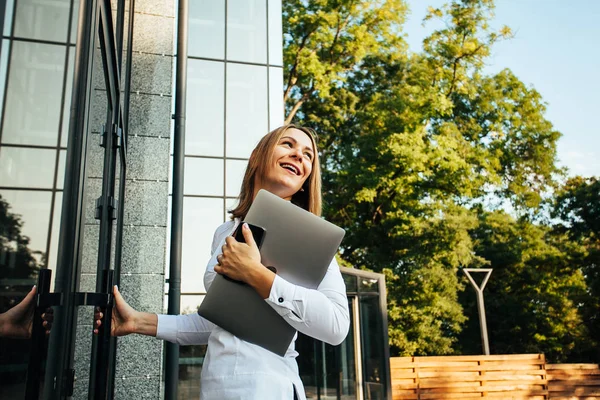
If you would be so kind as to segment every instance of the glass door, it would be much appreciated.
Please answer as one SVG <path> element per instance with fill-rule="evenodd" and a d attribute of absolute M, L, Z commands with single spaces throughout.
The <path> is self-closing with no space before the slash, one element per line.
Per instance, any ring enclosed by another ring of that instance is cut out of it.
<path fill-rule="evenodd" d="M 116 342 L 110 335 L 110 322 L 106 316 L 100 335 L 92 338 L 93 308 L 99 307 L 110 316 L 112 284 L 118 281 L 119 273 L 126 158 L 129 68 L 122 74 L 125 15 L 125 0 L 116 1 L 112 11 L 110 0 L 68 0 L 56 1 L 10 0 L 0 5 L 2 39 L 0 51 L 0 102 L 2 119 L 0 123 L 0 310 L 3 320 L 0 341 L 0 399 L 21 399 L 112 398 Z M 82 342 L 91 342 L 90 356 L 75 360 L 75 348 Z M 54 319 L 50 333 L 46 334 L 41 314 L 52 308 Z M 17 335 L 5 328 L 23 322 L 24 334 Z M 4 319 L 24 309 L 21 318 Z M 37 293 L 29 292 L 36 283 Z"/>

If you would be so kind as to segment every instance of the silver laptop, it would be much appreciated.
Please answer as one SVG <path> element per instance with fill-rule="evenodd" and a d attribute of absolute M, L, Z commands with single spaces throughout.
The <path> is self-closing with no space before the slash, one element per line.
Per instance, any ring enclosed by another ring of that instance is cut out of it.
<path fill-rule="evenodd" d="M 266 232 L 260 252 L 262 265 L 275 268 L 277 274 L 289 282 L 312 289 L 317 288 L 324 276 L 345 234 L 344 230 L 265 190 L 259 190 L 244 221 L 264 228 Z M 198 311 L 200 315 L 245 341 L 261 346 L 281 356 L 284 355 L 296 332 L 276 311 L 249 286 L 217 275 Z"/>

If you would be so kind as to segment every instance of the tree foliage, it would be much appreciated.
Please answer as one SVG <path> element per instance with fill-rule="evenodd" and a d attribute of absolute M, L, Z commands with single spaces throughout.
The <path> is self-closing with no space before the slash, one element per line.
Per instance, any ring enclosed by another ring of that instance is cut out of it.
<path fill-rule="evenodd" d="M 422 52 L 409 52 L 402 27 L 408 9 L 401 0 L 322 0 L 318 1 L 288 0 L 284 2 L 284 26 L 285 92 L 287 119 L 317 128 L 323 166 L 326 218 L 347 229 L 340 256 L 351 265 L 387 274 L 390 341 L 394 355 L 451 354 L 461 349 L 457 342 L 472 310 L 460 295 L 466 286 L 457 271 L 462 267 L 498 265 L 476 234 L 491 216 L 481 211 L 492 212 L 509 205 L 520 222 L 505 220 L 505 225 L 526 224 L 534 232 L 533 218 L 541 212 L 544 198 L 558 188 L 556 180 L 563 171 L 556 166 L 556 143 L 560 135 L 545 117 L 545 105 L 540 94 L 507 69 L 491 76 L 484 73 L 485 63 L 495 42 L 512 38 L 508 27 L 495 31 L 488 26 L 494 9 L 492 0 L 457 0 L 439 9 L 430 8 L 425 20 L 442 19 L 443 27 L 424 39 Z M 556 346 L 579 342 L 560 339 L 554 347 L 535 334 L 519 350 L 552 349 L 560 358 L 574 353 L 559 353 Z M 537 323 L 542 335 L 555 335 L 554 329 L 579 319 L 567 315 L 552 329 Z M 513 274 L 523 273 L 538 264 L 522 262 Z M 574 300 L 554 306 L 558 311 L 573 310 Z M 536 243 L 547 239 L 546 230 L 541 230 Z M 507 235 L 520 234 L 519 229 L 509 229 Z M 557 278 L 557 288 L 567 284 Z M 553 253 L 552 244 L 543 251 Z M 500 272 L 493 279 L 504 279 Z M 530 282 L 531 287 L 545 282 Z M 571 282 L 579 288 L 582 281 Z"/>

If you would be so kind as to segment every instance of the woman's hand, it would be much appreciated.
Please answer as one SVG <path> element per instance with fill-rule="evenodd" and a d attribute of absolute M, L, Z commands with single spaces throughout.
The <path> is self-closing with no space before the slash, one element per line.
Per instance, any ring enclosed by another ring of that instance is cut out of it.
<path fill-rule="evenodd" d="M 27 339 L 31 337 L 33 319 L 35 308 L 35 297 L 37 290 L 35 285 L 21 302 L 3 314 L 0 314 L 0 336 L 2 336 L 19 339 Z M 43 326 L 47 335 L 49 334 L 52 326 L 53 318 L 53 309 L 49 308 L 41 315 L 43 322 Z"/>
<path fill-rule="evenodd" d="M 259 250 L 248 225 L 245 222 L 242 227 L 242 233 L 246 243 L 237 242 L 233 237 L 227 237 L 226 242 L 222 248 L 222 254 L 217 256 L 218 263 L 214 268 L 215 272 L 226 276 L 232 279 L 246 283 L 253 287 L 263 298 L 267 298 L 270 292 L 272 283 L 276 275 L 261 264 L 261 258 Z"/>
<path fill-rule="evenodd" d="M 156 336 L 157 320 L 157 314 L 143 313 L 135 310 L 124 300 L 115 284 L 113 291 L 114 302 L 111 321 L 111 336 L 124 336 L 133 333 L 137 333 L 152 336 Z M 94 315 L 94 334 L 98 334 L 98 329 L 102 324 L 102 319 L 104 315 L 99 308 L 96 308 Z"/>

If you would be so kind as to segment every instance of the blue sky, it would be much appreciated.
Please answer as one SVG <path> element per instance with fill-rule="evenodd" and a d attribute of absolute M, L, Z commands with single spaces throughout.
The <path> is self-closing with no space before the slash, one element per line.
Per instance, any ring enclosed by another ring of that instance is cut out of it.
<path fill-rule="evenodd" d="M 600 110 L 600 0 L 496 0 L 495 18 L 491 23 L 492 28 L 497 29 L 504 25 L 511 27 L 515 38 L 495 44 L 486 71 L 491 74 L 508 67 L 525 83 L 535 88 L 547 104 L 546 118 L 563 134 L 558 143 L 558 153 L 559 165 L 568 167 L 569 175 L 600 176 L 600 127 L 596 117 Z M 435 22 L 428 22 L 424 28 L 422 22 L 428 6 L 440 7 L 448 1 L 442 0 L 407 0 L 411 11 L 405 26 L 408 44 L 413 51 L 420 51 L 422 41 L 436 26 Z"/>

